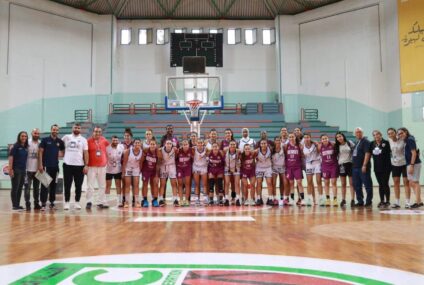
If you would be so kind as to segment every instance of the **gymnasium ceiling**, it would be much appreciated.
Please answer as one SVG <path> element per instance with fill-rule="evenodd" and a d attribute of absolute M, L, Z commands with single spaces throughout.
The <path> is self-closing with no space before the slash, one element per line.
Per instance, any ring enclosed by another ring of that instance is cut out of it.
<path fill-rule="evenodd" d="M 98 14 L 113 14 L 119 19 L 273 19 L 278 15 L 292 15 L 317 8 L 322 6 L 341 1 L 342 0 L 51 0 L 51 1 Z"/>

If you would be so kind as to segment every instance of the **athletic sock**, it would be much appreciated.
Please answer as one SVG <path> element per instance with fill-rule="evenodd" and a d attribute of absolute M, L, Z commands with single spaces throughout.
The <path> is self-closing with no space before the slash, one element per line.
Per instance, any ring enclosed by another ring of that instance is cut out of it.
<path fill-rule="evenodd" d="M 400 203 L 399 199 L 396 199 L 395 202 L 395 204 L 399 205 Z"/>
<path fill-rule="evenodd" d="M 326 199 L 330 199 L 330 195 L 326 195 Z"/>
<path fill-rule="evenodd" d="M 291 199 L 294 200 L 294 193 L 291 193 L 290 196 Z"/>
<path fill-rule="evenodd" d="M 143 199 L 143 201 L 147 200 L 147 196 L 144 196 Z"/>
<path fill-rule="evenodd" d="M 305 196 L 304 193 L 300 193 L 300 196 L 302 200 L 306 197 Z"/>

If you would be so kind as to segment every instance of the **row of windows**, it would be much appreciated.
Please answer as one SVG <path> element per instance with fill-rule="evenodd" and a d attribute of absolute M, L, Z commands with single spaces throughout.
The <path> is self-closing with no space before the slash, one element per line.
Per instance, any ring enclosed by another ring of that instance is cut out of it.
<path fill-rule="evenodd" d="M 229 28 L 227 31 L 227 45 L 235 45 L 241 43 L 242 39 L 242 28 Z M 153 28 L 140 28 L 138 31 L 138 44 L 145 45 L 153 43 Z M 262 45 L 271 45 L 275 43 L 275 28 L 264 28 L 262 31 Z M 257 39 L 258 29 L 254 28 L 244 29 L 244 44 L 249 45 L 253 45 L 257 43 Z M 158 28 L 156 31 L 156 44 L 161 45 L 169 43 L 169 38 L 170 28 Z M 121 29 L 120 40 L 121 45 L 128 45 L 132 43 L 132 28 Z M 196 34 L 205 32 L 212 33 L 224 33 L 224 29 L 216 29 L 212 28 L 207 31 L 201 28 L 194 28 L 189 32 Z M 183 28 L 176 28 L 172 30 L 175 33 L 187 33 L 187 29 Z"/>

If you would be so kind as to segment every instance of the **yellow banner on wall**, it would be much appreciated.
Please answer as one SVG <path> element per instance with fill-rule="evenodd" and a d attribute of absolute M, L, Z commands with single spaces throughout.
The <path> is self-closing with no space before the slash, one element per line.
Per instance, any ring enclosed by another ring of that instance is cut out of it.
<path fill-rule="evenodd" d="M 398 12 L 399 34 L 400 55 L 401 77 L 401 93 L 407 93 L 424 91 L 424 0 L 398 0 Z"/>

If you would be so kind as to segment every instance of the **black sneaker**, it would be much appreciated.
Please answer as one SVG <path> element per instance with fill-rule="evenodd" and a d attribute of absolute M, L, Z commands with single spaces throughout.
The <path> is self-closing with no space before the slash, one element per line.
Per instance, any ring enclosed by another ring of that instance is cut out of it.
<path fill-rule="evenodd" d="M 235 206 L 236 205 L 237 206 L 241 206 L 240 199 L 237 199 L 236 202 Z"/>
<path fill-rule="evenodd" d="M 393 204 L 391 208 L 394 209 L 398 209 L 402 207 L 400 205 L 395 203 L 396 204 Z"/>
<path fill-rule="evenodd" d="M 354 203 L 354 207 L 362 207 L 365 205 L 363 203 L 359 203 L 359 202 L 355 204 Z"/>
<path fill-rule="evenodd" d="M 266 204 L 266 205 L 271 206 L 273 206 L 273 201 L 269 198 L 268 197 Z"/>
<path fill-rule="evenodd" d="M 260 204 L 261 206 L 265 204 L 264 203 L 262 198 L 260 198 Z"/>
<path fill-rule="evenodd" d="M 104 209 L 108 209 L 110 207 L 106 204 L 103 204 L 102 208 Z"/>
<path fill-rule="evenodd" d="M 415 204 L 411 205 L 411 209 L 415 209 L 420 207 L 421 206 L 417 203 L 413 203 Z"/>
<path fill-rule="evenodd" d="M 31 204 L 30 203 L 26 203 L 26 207 L 25 210 L 27 211 L 31 211 Z"/>
<path fill-rule="evenodd" d="M 90 202 L 89 201 L 86 205 L 86 209 L 89 210 L 91 210 L 92 206 L 92 203 Z"/>
<path fill-rule="evenodd" d="M 236 198 L 236 193 L 237 192 L 233 191 L 231 193 L 231 198 L 234 199 Z"/>
<path fill-rule="evenodd" d="M 257 199 L 255 203 L 255 206 L 261 206 L 261 203 L 260 199 Z"/>
<path fill-rule="evenodd" d="M 346 205 L 346 200 L 342 200 L 340 204 L 340 207 L 345 207 Z"/>
<path fill-rule="evenodd" d="M 55 210 L 56 208 L 54 203 L 50 203 L 49 207 L 51 210 Z"/>
<path fill-rule="evenodd" d="M 423 207 L 424 205 L 424 203 L 422 202 L 418 204 L 419 207 Z"/>
<path fill-rule="evenodd" d="M 160 200 L 159 202 L 159 206 L 162 207 L 166 206 L 165 205 L 165 204 L 164 200 Z"/>
<path fill-rule="evenodd" d="M 37 202 L 34 206 L 34 210 L 41 210 L 41 207 Z"/>
<path fill-rule="evenodd" d="M 179 207 L 179 203 L 177 199 L 175 199 L 173 203 L 174 207 Z"/>
<path fill-rule="evenodd" d="M 24 207 L 20 206 L 18 206 L 18 209 L 22 211 L 23 210 L 25 210 Z"/>
<path fill-rule="evenodd" d="M 380 209 L 385 207 L 385 203 L 384 202 L 380 202 L 377 207 L 380 208 Z"/>
<path fill-rule="evenodd" d="M 372 208 L 372 202 L 368 202 L 363 206 L 367 208 Z"/>
<path fill-rule="evenodd" d="M 214 201 L 213 198 L 210 198 L 208 204 L 209 206 L 213 206 L 214 205 Z"/>
<path fill-rule="evenodd" d="M 224 206 L 230 206 L 229 200 L 227 199 L 225 199 Z"/>
<path fill-rule="evenodd" d="M 97 204 L 97 207 L 101 209 L 105 208 L 104 207 L 104 205 L 102 204 Z"/>
<path fill-rule="evenodd" d="M 14 207 L 13 206 L 12 211 L 21 211 L 19 207 Z"/>
<path fill-rule="evenodd" d="M 224 202 L 222 198 L 220 199 L 219 200 L 218 205 L 220 206 L 224 206 Z"/>
<path fill-rule="evenodd" d="M 355 200 L 351 200 L 350 206 L 353 208 L 354 206 L 355 208 Z"/>
<path fill-rule="evenodd" d="M 387 208 L 385 209 L 390 208 L 390 204 L 391 206 L 390 202 L 385 202 L 384 204 L 384 208 Z"/>

